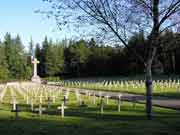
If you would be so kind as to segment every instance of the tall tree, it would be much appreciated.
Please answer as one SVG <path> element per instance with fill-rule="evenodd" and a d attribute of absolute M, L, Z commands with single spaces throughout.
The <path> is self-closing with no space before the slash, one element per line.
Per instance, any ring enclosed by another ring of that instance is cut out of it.
<path fill-rule="evenodd" d="M 11 70 L 12 76 L 16 77 L 18 79 L 24 79 L 26 71 L 27 57 L 23 57 L 25 56 L 24 48 L 19 35 L 18 34 L 14 40 L 13 38 L 12 51 L 10 65 L 9 65 Z"/>
<path fill-rule="evenodd" d="M 81 27 L 88 23 L 89 27 L 90 26 L 98 27 L 98 31 L 100 30 L 101 37 L 107 37 L 107 38 L 115 41 L 119 41 L 120 44 L 125 46 L 129 51 L 133 53 L 142 64 L 145 70 L 146 88 L 146 110 L 148 119 L 152 119 L 152 95 L 153 89 L 152 78 L 152 74 L 151 70 L 153 61 L 156 56 L 157 49 L 159 46 L 159 38 L 161 33 L 166 29 L 168 29 L 178 25 L 180 22 L 179 18 L 180 10 L 180 0 L 117 0 L 119 1 L 111 0 L 60 0 L 42 0 L 48 2 L 52 4 L 52 11 L 47 13 L 55 18 L 59 27 L 67 25 L 68 26 L 73 23 L 76 28 L 78 23 Z M 133 33 L 139 31 L 139 29 L 143 29 L 148 33 L 146 33 L 148 40 L 148 45 L 146 48 L 146 57 L 143 57 L 139 54 L 133 49 L 129 48 L 127 40 Z"/>
<path fill-rule="evenodd" d="M 65 66 L 65 63 L 64 58 L 65 60 L 64 55 L 64 47 L 63 42 L 61 43 L 59 42 L 58 44 L 58 42 L 54 44 L 53 47 L 54 52 L 53 57 L 55 59 L 53 65 L 54 63 L 53 67 L 54 65 L 55 70 L 54 74 L 58 75 L 59 73 L 63 73 L 65 69 L 64 70 Z"/>
<path fill-rule="evenodd" d="M 0 43 L 0 55 L 1 53 L 0 60 L 0 70 L 1 68 L 0 73 L 0 81 L 7 80 L 8 78 L 9 73 L 8 66 L 6 62 L 5 50 L 4 45 L 5 44 Z"/>
<path fill-rule="evenodd" d="M 29 56 L 34 56 L 34 43 L 32 37 L 31 38 L 29 44 L 29 53 L 28 51 Z"/>
<path fill-rule="evenodd" d="M 41 54 L 42 56 L 40 57 L 42 57 L 41 61 L 41 65 L 43 68 L 42 67 L 43 71 L 42 71 L 44 75 L 48 75 L 48 70 L 50 63 L 50 58 L 49 60 L 50 54 L 49 55 L 50 50 L 50 46 L 47 36 L 46 36 L 42 44 Z"/>
<path fill-rule="evenodd" d="M 24 79 L 30 75 L 31 74 L 26 74 L 30 72 L 27 72 L 28 69 L 26 68 L 27 66 L 27 57 L 25 53 L 23 44 L 22 43 L 19 35 L 18 35 L 14 38 L 11 37 L 11 34 L 7 33 L 4 38 L 4 43 L 3 41 L 4 47 L 4 52 L 6 60 L 7 68 L 9 72 L 9 78 L 16 79 Z"/>
<path fill-rule="evenodd" d="M 75 73 L 76 71 L 76 75 L 79 76 L 80 76 L 80 71 L 83 71 L 85 69 L 89 55 L 90 55 L 90 49 L 87 48 L 87 43 L 82 39 L 76 42 L 71 46 L 70 45 L 69 50 L 70 56 L 72 56 L 70 60 L 70 65 L 72 68 L 72 70 L 73 68 Z"/>
<path fill-rule="evenodd" d="M 64 68 L 64 49 L 62 45 L 61 47 L 61 43 L 54 43 L 50 40 L 49 42 L 47 38 L 48 37 L 45 37 L 41 51 L 41 66 L 43 67 L 44 71 L 43 75 L 44 74 L 46 76 L 52 76 L 57 75 L 61 72 L 63 72 Z"/>

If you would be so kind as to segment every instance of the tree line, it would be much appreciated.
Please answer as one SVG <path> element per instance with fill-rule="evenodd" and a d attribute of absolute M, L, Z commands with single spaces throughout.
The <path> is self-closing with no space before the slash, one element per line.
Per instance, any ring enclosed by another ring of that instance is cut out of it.
<path fill-rule="evenodd" d="M 20 37 L 18 34 L 15 38 L 13 37 L 12 37 L 10 33 L 6 33 L 6 34 L 3 41 L 0 41 L 0 81 L 17 80 L 23 80 L 30 79 L 32 72 L 32 67 L 28 61 L 28 54 L 25 50 Z"/>
<path fill-rule="evenodd" d="M 86 40 L 82 39 L 77 41 L 71 40 L 64 40 L 58 43 L 54 43 L 46 37 L 43 42 L 41 46 L 37 44 L 35 51 L 36 56 L 40 61 L 38 71 L 41 77 L 54 76 L 76 77 L 99 76 L 112 76 L 125 75 L 144 74 L 144 68 L 142 64 L 124 47 L 120 46 L 115 47 L 109 44 L 101 44 L 97 42 L 92 38 L 91 40 Z M 158 74 L 180 74 L 180 61 L 178 60 L 180 57 L 180 34 L 169 31 L 165 31 L 160 38 L 160 45 L 157 51 L 157 56 L 153 63 L 152 67 L 153 73 Z M 143 31 L 135 34 L 128 40 L 128 46 L 133 49 L 144 57 L 146 56 L 145 49 L 148 44 Z"/>
<path fill-rule="evenodd" d="M 0 80 L 26 80 L 30 79 L 32 75 L 32 71 L 31 56 L 35 55 L 40 62 L 38 66 L 38 74 L 42 77 L 76 77 L 99 76 L 108 76 L 129 75 L 140 74 L 144 73 L 144 69 L 137 59 L 124 47 L 120 46 L 112 46 L 109 44 L 104 45 L 97 42 L 93 39 L 87 40 L 81 39 L 77 41 L 73 40 L 63 40 L 59 42 L 54 42 L 46 37 L 45 38 L 41 45 L 39 44 L 34 45 L 32 38 L 29 44 L 28 50 L 23 49 L 25 48 L 18 34 L 14 39 L 9 32 L 4 36 L 4 40 L 0 42 Z M 180 74 L 180 61 L 177 59 L 180 59 L 180 33 L 174 33 L 171 31 L 166 31 L 161 35 L 160 40 L 160 48 L 159 46 L 156 59 L 154 60 L 152 68 L 154 73 L 159 74 Z M 147 44 L 147 42 L 143 31 L 135 34 L 129 39 L 128 44 L 129 47 L 134 49 L 144 57 L 145 53 L 145 47 Z"/>

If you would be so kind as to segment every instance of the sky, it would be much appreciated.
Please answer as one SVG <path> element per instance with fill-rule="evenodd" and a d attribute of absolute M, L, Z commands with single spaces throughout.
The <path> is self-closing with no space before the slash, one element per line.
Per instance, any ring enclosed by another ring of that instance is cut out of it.
<path fill-rule="evenodd" d="M 55 21 L 52 19 L 48 19 L 44 16 L 40 14 L 35 13 L 36 10 L 41 9 L 47 9 L 48 5 L 40 0 L 1 0 L 0 3 L 0 39 L 3 40 L 5 34 L 8 32 L 12 34 L 12 36 L 19 34 L 24 45 L 27 47 L 30 41 L 31 37 L 35 43 L 41 43 L 47 34 L 48 38 L 52 38 L 54 41 L 63 39 L 70 33 L 59 31 L 57 29 Z"/>

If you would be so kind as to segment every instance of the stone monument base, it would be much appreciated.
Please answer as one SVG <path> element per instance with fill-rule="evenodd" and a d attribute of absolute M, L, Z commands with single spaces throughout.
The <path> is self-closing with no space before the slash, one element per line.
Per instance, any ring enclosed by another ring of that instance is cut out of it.
<path fill-rule="evenodd" d="M 37 83 L 41 83 L 41 78 L 38 76 L 33 76 L 31 79 L 31 81 Z"/>

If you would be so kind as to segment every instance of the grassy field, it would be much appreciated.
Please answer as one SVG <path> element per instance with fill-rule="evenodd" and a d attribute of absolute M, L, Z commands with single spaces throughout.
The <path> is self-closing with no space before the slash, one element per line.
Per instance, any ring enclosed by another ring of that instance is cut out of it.
<path fill-rule="evenodd" d="M 105 91 L 114 92 L 129 93 L 136 94 L 145 95 L 146 91 L 145 87 L 139 86 L 136 87 L 128 86 L 128 89 L 126 86 L 122 87 L 116 86 L 114 85 L 110 86 L 106 86 L 102 83 L 86 83 L 82 82 L 81 84 L 72 84 L 74 83 L 63 85 L 64 86 L 68 88 L 74 88 L 85 89 L 94 90 Z M 153 94 L 155 96 L 165 96 L 175 98 L 180 98 L 180 88 L 178 88 L 178 89 L 174 87 L 161 89 L 158 85 L 155 89 L 154 87 Z"/>
<path fill-rule="evenodd" d="M 143 76 L 133 76 L 129 77 L 107 77 L 87 78 L 77 78 L 65 80 L 57 81 L 57 83 L 66 87 L 77 88 L 85 89 L 96 90 L 106 91 L 128 93 L 139 94 L 144 95 L 146 92 L 145 84 Z M 178 76 L 173 77 L 169 76 L 156 76 L 154 77 L 153 88 L 153 95 L 156 96 L 167 96 L 175 98 L 180 98 L 180 80 Z"/>
<path fill-rule="evenodd" d="M 82 96 L 82 100 L 88 105 L 86 108 L 80 108 L 73 93 L 70 93 L 70 99 L 67 103 L 68 108 L 65 112 L 65 117 L 61 119 L 60 112 L 56 108 L 61 104 L 63 96 L 60 96 L 56 101 L 56 103 L 52 104 L 50 109 L 43 113 L 41 117 L 37 114 L 30 111 L 30 105 L 26 105 L 20 94 L 16 90 L 16 96 L 21 110 L 20 115 L 18 120 L 15 120 L 14 116 L 15 114 L 11 112 L 12 105 L 10 105 L 10 90 L 8 90 L 6 94 L 4 99 L 4 103 L 0 105 L 0 134 L 5 135 L 54 135 L 70 135 L 68 134 L 75 135 L 113 135 L 120 134 L 127 135 L 131 134 L 136 135 L 144 134 L 149 135 L 180 135 L 180 125 L 178 124 L 180 121 L 180 112 L 168 109 L 164 109 L 156 107 L 154 109 L 155 118 L 151 121 L 147 120 L 145 114 L 145 110 L 144 105 L 138 103 L 134 109 L 132 103 L 127 102 L 123 102 L 120 113 L 117 110 L 117 104 L 114 100 L 110 100 L 109 104 L 105 106 L 103 115 L 100 112 L 100 107 L 93 104 L 91 98 L 85 95 Z M 47 108 L 47 102 L 43 101 L 43 106 Z M 100 104 L 100 99 L 97 99 L 97 104 Z M 36 104 L 36 108 L 39 103 Z"/>

